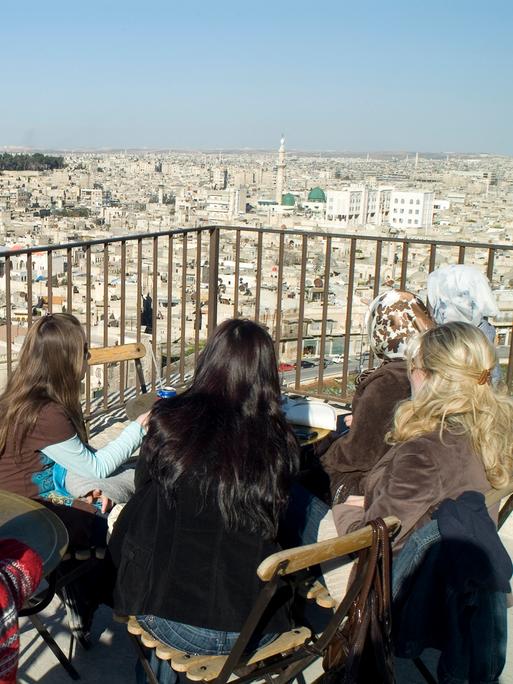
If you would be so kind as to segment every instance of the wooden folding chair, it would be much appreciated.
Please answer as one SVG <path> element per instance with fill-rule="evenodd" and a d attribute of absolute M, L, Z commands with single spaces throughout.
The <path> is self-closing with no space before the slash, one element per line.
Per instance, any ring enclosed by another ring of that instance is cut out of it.
<path fill-rule="evenodd" d="M 372 528 L 367 526 L 353 533 L 315 544 L 281 551 L 270 556 L 261 563 L 257 570 L 258 577 L 265 583 L 230 654 L 223 656 L 212 656 L 192 655 L 169 647 L 155 639 L 141 627 L 134 617 L 128 619 L 127 627 L 149 681 L 155 684 L 157 680 L 147 661 L 143 646 L 154 649 L 158 658 L 169 661 L 170 666 L 178 672 L 184 672 L 188 678 L 194 681 L 213 681 L 217 684 L 225 684 L 228 680 L 241 683 L 264 679 L 275 684 L 284 684 L 298 677 L 306 668 L 323 655 L 337 628 L 344 620 L 363 583 L 365 571 L 358 572 L 344 599 L 332 616 L 322 633 L 316 636 L 307 626 L 298 626 L 280 635 L 272 642 L 248 655 L 245 651 L 255 633 L 261 619 L 282 581 L 294 583 L 294 574 L 324 562 L 351 554 L 371 546 L 373 537 Z M 384 519 L 390 535 L 394 535 L 400 528 L 400 521 L 392 516 Z"/>
<path fill-rule="evenodd" d="M 134 361 L 136 373 L 141 392 L 145 395 L 148 391 L 141 360 L 146 354 L 146 349 L 143 343 L 140 342 L 104 347 L 89 348 L 88 366 L 104 365 L 104 377 L 107 378 L 107 365 L 114 364 L 121 364 L 120 375 L 123 371 L 123 364 L 127 362 Z M 124 393 L 120 391 L 120 396 L 119 401 L 111 404 L 107 404 L 107 399 L 105 396 L 104 407 L 99 411 L 85 416 L 86 421 L 90 421 L 90 417 L 119 410 L 125 406 Z"/>

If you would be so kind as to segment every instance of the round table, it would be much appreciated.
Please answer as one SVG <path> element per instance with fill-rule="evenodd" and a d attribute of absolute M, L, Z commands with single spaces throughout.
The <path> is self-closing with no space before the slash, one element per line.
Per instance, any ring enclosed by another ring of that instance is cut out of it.
<path fill-rule="evenodd" d="M 154 404 L 159 398 L 156 392 L 149 392 L 140 395 L 127 401 L 125 408 L 127 415 L 130 420 L 134 420 L 140 415 L 150 410 Z M 313 444 L 325 438 L 331 432 L 329 429 L 313 427 L 309 427 L 297 426 L 297 427 L 314 433 L 313 436 L 307 439 L 299 439 L 301 447 Z"/>
<path fill-rule="evenodd" d="M 0 539 L 16 539 L 26 544 L 40 555 L 43 561 L 43 576 L 47 575 L 58 566 L 68 546 L 68 533 L 63 523 L 56 515 L 41 504 L 33 500 L 4 490 L 0 490 Z"/>
<path fill-rule="evenodd" d="M 126 402 L 125 408 L 127 415 L 130 420 L 134 420 L 140 415 L 150 410 L 159 397 L 155 391 L 141 394 L 136 397 L 131 399 Z M 305 427 L 304 429 L 316 434 L 310 438 L 299 440 L 301 446 L 306 446 L 317 442 L 325 438 L 331 432 L 329 429 L 313 427 Z M 299 428 L 303 428 L 303 426 L 296 426 Z"/>
<path fill-rule="evenodd" d="M 153 392 L 143 393 L 127 401 L 125 407 L 127 415 L 130 420 L 135 420 L 140 415 L 150 410 L 155 402 L 160 398 L 157 393 L 152 391 Z"/>
<path fill-rule="evenodd" d="M 324 428 L 309 427 L 305 429 L 307 429 L 314 434 L 310 438 L 304 439 L 299 438 L 299 442 L 301 447 L 307 446 L 313 444 L 320 441 L 329 435 L 332 431 L 328 429 Z M 296 426 L 301 429 L 305 426 Z M 296 425 L 292 425 L 293 429 Z"/>

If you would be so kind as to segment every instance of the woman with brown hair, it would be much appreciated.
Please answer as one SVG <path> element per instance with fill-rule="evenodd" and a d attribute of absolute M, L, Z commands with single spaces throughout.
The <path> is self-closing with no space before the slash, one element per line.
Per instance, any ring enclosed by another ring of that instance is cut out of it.
<path fill-rule="evenodd" d="M 29 328 L 20 352 L 17 365 L 0 399 L 0 480 L 4 489 L 31 498 L 37 498 L 60 517 L 68 530 L 71 550 L 105 546 L 107 521 L 96 506 L 72 496 L 65 488 L 67 472 L 87 477 L 105 478 L 128 459 L 141 442 L 145 432 L 143 427 L 145 416 L 130 424 L 118 438 L 96 453 L 88 447 L 80 400 L 80 385 L 87 369 L 88 348 L 84 332 L 78 320 L 70 314 L 57 313 L 42 317 Z M 87 572 L 63 588 L 62 597 L 67 605 L 71 628 L 82 645 L 87 646 L 89 629 L 96 606 L 105 598 L 103 562 L 96 560 L 88 566 Z M 77 564 L 72 559 L 67 565 Z"/>
<path fill-rule="evenodd" d="M 126 461 L 140 444 L 144 435 L 144 416 L 130 424 L 119 437 L 97 453 L 88 447 L 80 400 L 80 385 L 87 369 L 88 348 L 84 332 L 79 321 L 71 314 L 57 313 L 41 317 L 28 330 L 14 371 L 0 400 L 0 476 L 3 488 L 27 497 L 36 497 L 44 501 L 80 509 L 93 514 L 98 510 L 84 501 L 77 501 L 65 488 L 67 471 L 86 477 L 105 478 Z M 93 532 L 82 517 L 79 527 L 71 523 L 76 518 L 72 513 L 64 514 L 60 505 L 56 510 L 68 525 L 72 544 L 79 546 L 90 546 Z"/>

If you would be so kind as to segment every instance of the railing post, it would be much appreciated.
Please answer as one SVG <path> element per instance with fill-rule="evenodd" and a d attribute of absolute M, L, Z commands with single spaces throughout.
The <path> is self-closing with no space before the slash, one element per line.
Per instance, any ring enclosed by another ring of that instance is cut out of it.
<path fill-rule="evenodd" d="M 219 249 L 220 237 L 219 228 L 214 227 L 209 230 L 210 239 L 209 250 L 209 290 L 208 309 L 207 336 L 210 337 L 214 331 L 217 325 L 218 292 L 219 262 Z"/>
<path fill-rule="evenodd" d="M 4 263 L 5 285 L 6 337 L 6 350 L 7 372 L 7 380 L 11 377 L 12 369 L 12 321 L 11 317 L 12 313 L 11 304 L 11 258 L 7 256 Z"/>

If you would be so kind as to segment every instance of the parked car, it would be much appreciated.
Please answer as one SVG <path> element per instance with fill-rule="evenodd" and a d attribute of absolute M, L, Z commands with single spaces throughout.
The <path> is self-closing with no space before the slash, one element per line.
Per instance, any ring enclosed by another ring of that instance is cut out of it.
<path fill-rule="evenodd" d="M 315 367 L 316 364 L 310 361 L 306 360 L 303 359 L 301 362 L 301 367 L 304 368 L 311 368 Z"/>
<path fill-rule="evenodd" d="M 283 362 L 278 365 L 278 370 L 281 372 L 292 371 L 296 367 L 292 364 L 285 362 Z"/>
<path fill-rule="evenodd" d="M 333 363 L 338 364 L 342 363 L 343 361 L 343 355 L 339 354 L 335 354 L 330 357 Z"/>

